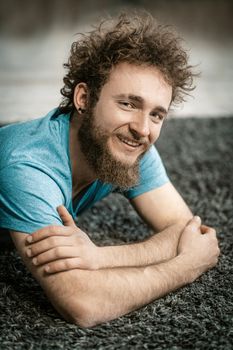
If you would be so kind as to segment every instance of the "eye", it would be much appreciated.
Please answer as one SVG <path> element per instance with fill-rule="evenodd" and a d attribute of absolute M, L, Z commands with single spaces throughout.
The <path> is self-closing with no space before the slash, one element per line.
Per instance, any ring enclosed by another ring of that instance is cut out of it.
<path fill-rule="evenodd" d="M 134 105 L 131 103 L 127 101 L 119 101 L 119 104 L 124 107 L 128 109 L 130 109 L 134 108 Z"/>
<path fill-rule="evenodd" d="M 152 116 L 152 120 L 154 123 L 158 123 L 162 121 L 163 121 L 164 117 L 162 114 L 156 113 L 152 113 L 151 116 Z"/>

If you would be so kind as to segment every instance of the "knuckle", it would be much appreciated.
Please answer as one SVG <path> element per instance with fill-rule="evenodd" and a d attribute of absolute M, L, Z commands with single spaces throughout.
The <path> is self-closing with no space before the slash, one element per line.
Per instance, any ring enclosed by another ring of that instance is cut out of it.
<path fill-rule="evenodd" d="M 36 233 L 32 233 L 31 236 L 33 241 L 37 240 L 37 234 Z"/>
<path fill-rule="evenodd" d="M 216 234 L 216 230 L 214 228 L 210 228 L 210 232 L 213 234 Z"/>
<path fill-rule="evenodd" d="M 54 253 L 55 257 L 59 257 L 61 254 L 61 248 L 60 247 L 56 247 L 54 250 Z"/>
<path fill-rule="evenodd" d="M 36 248 L 33 246 L 32 245 L 30 249 L 31 253 L 31 257 L 32 256 L 36 255 Z"/>
<path fill-rule="evenodd" d="M 40 265 L 46 262 L 47 261 L 46 257 L 42 254 L 40 255 L 38 255 L 37 258 L 37 265 Z"/>
<path fill-rule="evenodd" d="M 50 263 L 49 264 L 49 269 L 50 273 L 54 273 L 59 271 L 60 270 L 61 270 L 59 266 L 59 263 L 57 262 L 52 262 Z"/>
<path fill-rule="evenodd" d="M 48 239 L 48 243 L 53 246 L 56 244 L 56 238 L 55 237 L 51 237 Z"/>
<path fill-rule="evenodd" d="M 69 269 L 73 267 L 73 265 L 71 261 L 72 260 L 67 259 L 64 261 L 64 265 L 65 269 Z"/>
<path fill-rule="evenodd" d="M 213 258 L 211 262 L 211 266 L 214 267 L 217 263 L 217 258 L 215 258 L 217 257 Z"/>
<path fill-rule="evenodd" d="M 67 236 L 72 236 L 74 234 L 74 230 L 73 229 L 69 229 L 65 232 Z"/>
<path fill-rule="evenodd" d="M 36 258 L 37 260 L 37 264 L 39 264 L 43 263 L 43 257 L 42 259 L 40 255 L 39 254 Z"/>
<path fill-rule="evenodd" d="M 218 241 L 216 235 L 213 235 L 211 238 L 214 244 L 217 245 L 218 243 Z"/>
<path fill-rule="evenodd" d="M 74 259 L 66 259 L 62 260 L 59 260 L 52 262 L 49 264 L 50 270 L 50 272 L 55 273 L 57 272 L 69 270 L 74 268 L 77 267 L 77 263 L 74 262 Z"/>
<path fill-rule="evenodd" d="M 55 225 L 51 225 L 49 228 L 49 232 L 53 234 L 56 232 L 56 226 Z"/>

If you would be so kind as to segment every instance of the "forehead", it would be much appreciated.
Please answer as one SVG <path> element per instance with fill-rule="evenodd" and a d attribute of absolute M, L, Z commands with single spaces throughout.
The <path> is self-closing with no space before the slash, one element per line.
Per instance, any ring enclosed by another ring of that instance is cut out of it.
<path fill-rule="evenodd" d="M 146 100 L 154 101 L 158 99 L 169 105 L 171 100 L 172 92 L 172 87 L 165 81 L 161 72 L 155 67 L 141 66 L 132 64 L 124 63 L 120 63 L 112 69 L 107 82 L 104 86 L 102 90 L 103 94 L 107 95 L 122 94 L 133 94 L 141 97 Z"/>

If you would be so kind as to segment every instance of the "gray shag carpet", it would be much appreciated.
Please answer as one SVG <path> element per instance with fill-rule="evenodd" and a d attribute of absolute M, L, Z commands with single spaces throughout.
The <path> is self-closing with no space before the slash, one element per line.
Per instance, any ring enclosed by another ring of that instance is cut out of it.
<path fill-rule="evenodd" d="M 82 329 L 75 325 L 66 323 L 51 307 L 38 284 L 26 270 L 16 251 L 6 243 L 1 243 L 0 263 L 0 349 L 142 349 L 213 349 L 224 350 L 233 349 L 233 278 L 232 274 L 233 242 L 233 118 L 205 119 L 190 119 L 167 120 L 158 145 L 170 177 L 195 214 L 200 215 L 207 224 L 216 227 L 220 243 L 221 253 L 218 265 L 193 283 L 132 313 L 111 322 L 89 329 Z M 149 230 L 142 222 L 126 200 L 120 194 L 113 194 L 97 204 L 80 218 L 79 225 L 88 232 L 95 242 L 101 244 L 125 243 L 143 239 L 148 236 Z"/>

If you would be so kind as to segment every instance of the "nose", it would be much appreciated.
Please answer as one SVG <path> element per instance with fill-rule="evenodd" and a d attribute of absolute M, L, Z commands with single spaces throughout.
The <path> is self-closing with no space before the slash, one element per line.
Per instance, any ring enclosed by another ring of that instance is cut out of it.
<path fill-rule="evenodd" d="M 145 115 L 139 114 L 139 115 L 134 117 L 133 121 L 130 122 L 130 130 L 134 133 L 141 137 L 148 137 L 150 134 L 150 127 L 149 123 L 150 121 L 147 115 Z"/>

